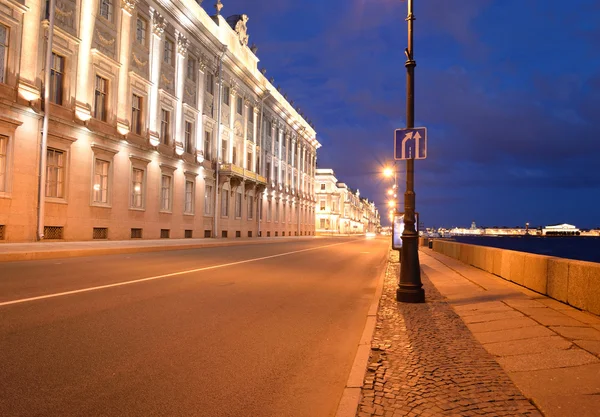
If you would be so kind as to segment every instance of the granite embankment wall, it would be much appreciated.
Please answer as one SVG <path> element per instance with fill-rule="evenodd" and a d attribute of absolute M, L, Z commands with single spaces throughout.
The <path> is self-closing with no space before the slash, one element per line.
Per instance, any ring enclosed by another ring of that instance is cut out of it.
<path fill-rule="evenodd" d="M 502 278 L 575 307 L 600 316 L 600 263 L 580 261 L 533 254 L 489 247 L 465 244 L 439 239 L 433 239 L 433 250 L 496 275 Z M 427 245 L 427 239 L 421 239 L 421 245 Z"/>

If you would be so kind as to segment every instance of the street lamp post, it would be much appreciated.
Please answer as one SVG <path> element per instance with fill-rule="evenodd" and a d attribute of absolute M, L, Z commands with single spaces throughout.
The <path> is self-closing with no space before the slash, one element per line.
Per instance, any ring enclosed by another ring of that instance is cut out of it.
<path fill-rule="evenodd" d="M 405 226 L 402 236 L 402 241 L 400 277 L 396 295 L 397 301 L 409 303 L 421 303 L 425 301 L 425 296 L 421 281 L 418 251 L 418 233 L 415 227 L 415 203 L 414 180 L 414 159 L 406 159 L 406 189 L 404 202 L 405 206 L 404 222 Z M 413 12 L 413 0 L 408 0 L 408 14 L 406 19 L 408 23 L 408 47 L 405 52 L 407 57 L 405 65 L 407 72 L 406 86 L 407 90 L 406 113 L 406 126 L 408 130 L 414 127 L 414 71 L 416 64 L 413 53 L 413 25 L 415 18 Z"/>

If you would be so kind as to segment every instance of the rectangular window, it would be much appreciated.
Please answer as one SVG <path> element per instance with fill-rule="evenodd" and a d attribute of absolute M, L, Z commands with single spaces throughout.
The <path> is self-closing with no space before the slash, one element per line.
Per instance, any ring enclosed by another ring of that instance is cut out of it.
<path fill-rule="evenodd" d="M 247 199 L 247 205 L 248 203 L 247 210 L 247 216 L 248 220 L 251 220 L 253 217 L 253 213 L 254 197 L 252 196 L 248 196 Z"/>
<path fill-rule="evenodd" d="M 186 74 L 188 79 L 194 82 L 196 81 L 196 64 L 195 59 L 190 56 L 187 61 L 187 74 Z"/>
<path fill-rule="evenodd" d="M 257 207 L 259 219 L 262 221 L 263 219 L 263 204 L 261 199 L 257 199 L 258 203 Z"/>
<path fill-rule="evenodd" d="M 275 205 L 275 222 L 279 222 L 279 202 L 277 201 Z"/>
<path fill-rule="evenodd" d="M 270 222 L 272 217 L 272 202 L 270 199 L 267 204 L 267 222 Z"/>
<path fill-rule="evenodd" d="M 204 158 L 208 160 L 211 160 L 211 132 L 205 131 L 204 140 Z"/>
<path fill-rule="evenodd" d="M 193 214 L 194 212 L 194 181 L 192 180 L 186 180 L 185 183 L 185 207 L 184 212 L 187 214 Z"/>
<path fill-rule="evenodd" d="M 47 150 L 46 179 L 46 197 L 59 198 L 64 198 L 64 186 L 65 152 L 57 149 L 49 148 Z"/>
<path fill-rule="evenodd" d="M 227 160 L 227 142 L 226 140 L 222 140 L 221 154 L 221 158 L 220 159 L 224 162 L 228 161 Z"/>
<path fill-rule="evenodd" d="M 173 57 L 174 45 L 173 41 L 169 40 L 170 39 L 165 39 L 163 55 L 163 61 L 165 64 L 172 65 L 173 63 Z"/>
<path fill-rule="evenodd" d="M 207 72 L 206 75 L 205 81 L 206 85 L 205 86 L 205 90 L 212 95 L 214 95 L 214 75 L 211 73 Z"/>
<path fill-rule="evenodd" d="M 94 117 L 99 120 L 106 122 L 107 118 L 107 111 L 106 107 L 107 103 L 108 83 L 108 80 L 97 75 L 95 79 L 95 85 L 94 108 Z"/>
<path fill-rule="evenodd" d="M 108 203 L 109 181 L 109 176 L 110 162 L 105 160 L 100 159 L 96 159 L 94 166 L 94 174 L 93 197 L 93 202 L 106 204 Z"/>
<path fill-rule="evenodd" d="M 234 146 L 232 149 L 232 163 L 237 165 L 238 164 L 237 157 L 237 146 Z"/>
<path fill-rule="evenodd" d="M 235 205 L 235 217 L 237 218 L 241 218 L 242 214 L 242 196 L 241 192 L 237 192 L 236 194 Z"/>
<path fill-rule="evenodd" d="M 228 217 L 229 209 L 229 190 L 222 189 L 221 194 L 221 216 L 224 217 Z"/>
<path fill-rule="evenodd" d="M 285 223 L 286 221 L 286 208 L 285 201 L 282 206 L 282 222 Z"/>
<path fill-rule="evenodd" d="M 265 129 L 268 137 L 271 137 L 272 135 L 272 125 L 270 121 L 266 121 L 265 124 Z"/>
<path fill-rule="evenodd" d="M 321 200 L 320 203 L 320 209 L 321 211 L 325 211 L 326 207 L 326 202 L 325 200 Z"/>
<path fill-rule="evenodd" d="M 192 122 L 186 121 L 185 122 L 185 134 L 184 132 L 185 138 L 185 151 L 189 153 L 193 153 L 193 133 L 194 127 Z"/>
<path fill-rule="evenodd" d="M 100 0 L 100 16 L 104 17 L 108 21 L 112 22 L 113 14 L 113 7 L 112 0 Z"/>
<path fill-rule="evenodd" d="M 142 119 L 142 98 L 134 93 L 132 96 L 131 130 L 131 132 L 140 135 L 141 133 Z"/>
<path fill-rule="evenodd" d="M 212 205 L 213 197 L 212 195 L 213 191 L 213 187 L 210 185 L 206 185 L 205 189 L 204 200 L 204 214 L 209 215 L 212 213 Z"/>
<path fill-rule="evenodd" d="M 250 151 L 248 152 L 247 153 L 247 164 L 246 169 L 251 170 L 249 171 L 254 171 L 254 168 L 252 162 L 252 152 Z"/>
<path fill-rule="evenodd" d="M 266 174 L 267 182 L 270 182 L 271 180 L 271 166 L 270 162 L 267 162 L 266 167 Z"/>
<path fill-rule="evenodd" d="M 147 27 L 147 21 L 140 17 L 137 17 L 136 24 L 136 39 L 139 44 L 144 46 L 146 45 Z"/>
<path fill-rule="evenodd" d="M 7 161 L 8 141 L 8 137 L 4 136 L 0 136 L 0 192 L 6 191 L 7 175 Z"/>
<path fill-rule="evenodd" d="M 320 219 L 320 228 L 323 229 L 325 228 L 325 219 Z"/>
<path fill-rule="evenodd" d="M 8 27 L 4 26 L 5 25 L 0 24 L 0 83 L 5 83 L 5 75 L 7 66 L 8 54 L 8 41 L 9 31 Z"/>
<path fill-rule="evenodd" d="M 141 169 L 133 168 L 132 172 L 132 176 L 131 201 L 131 207 L 139 209 L 143 208 L 143 202 L 144 180 L 144 171 Z"/>
<path fill-rule="evenodd" d="M 226 86 L 224 86 L 222 91 L 223 95 L 223 102 L 224 104 L 229 106 L 230 102 L 230 87 Z"/>
<path fill-rule="evenodd" d="M 325 185 L 324 183 L 320 185 L 320 188 L 323 192 L 326 188 L 326 183 Z"/>
<path fill-rule="evenodd" d="M 172 178 L 170 175 L 162 174 L 161 179 L 161 211 L 171 211 L 172 182 Z"/>
<path fill-rule="evenodd" d="M 64 68 L 64 62 L 65 58 L 52 52 L 52 60 L 50 78 L 50 101 L 56 104 L 61 105 L 63 104 L 63 90 Z"/>
<path fill-rule="evenodd" d="M 243 113 L 243 100 L 241 97 L 237 97 L 236 106 L 236 112 L 240 115 L 244 114 Z"/>
<path fill-rule="evenodd" d="M 161 141 L 164 145 L 169 143 L 170 133 L 170 111 L 165 110 L 161 108 L 161 124 L 160 137 Z"/>

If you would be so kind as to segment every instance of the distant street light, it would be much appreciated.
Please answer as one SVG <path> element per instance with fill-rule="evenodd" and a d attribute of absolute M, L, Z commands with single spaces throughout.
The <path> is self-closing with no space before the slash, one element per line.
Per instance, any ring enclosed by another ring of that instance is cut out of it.
<path fill-rule="evenodd" d="M 390 195 L 390 196 L 394 194 L 393 191 L 393 189 L 389 189 L 391 190 L 388 190 L 387 194 Z"/>
<path fill-rule="evenodd" d="M 396 206 L 396 202 L 391 200 L 389 201 L 388 202 L 388 206 L 390 207 L 394 207 Z"/>
<path fill-rule="evenodd" d="M 395 174 L 395 170 L 389 167 L 385 167 L 383 171 L 383 175 L 388 178 L 390 178 Z"/>

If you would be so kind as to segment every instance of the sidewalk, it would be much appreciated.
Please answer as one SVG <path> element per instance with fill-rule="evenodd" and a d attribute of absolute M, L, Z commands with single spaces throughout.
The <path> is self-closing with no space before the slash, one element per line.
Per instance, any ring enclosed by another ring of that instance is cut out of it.
<path fill-rule="evenodd" d="M 580 311 L 423 247 L 420 253 L 422 276 L 426 297 L 426 304 L 405 304 L 394 301 L 399 273 L 398 253 L 392 250 L 377 315 L 370 356 L 356 417 L 384 416 L 388 417 L 411 416 L 567 416 L 588 417 L 600 415 L 600 317 Z"/>
<path fill-rule="evenodd" d="M 299 237 L 272 237 L 250 238 L 216 238 L 176 239 L 93 241 L 65 242 L 56 242 L 4 243 L 0 244 L 0 262 L 51 259 L 65 257 L 74 257 L 161 251 L 194 249 L 210 247 L 231 246 L 254 244 L 270 244 L 291 241 L 306 240 L 318 238 L 313 236 L 303 236 Z"/>

